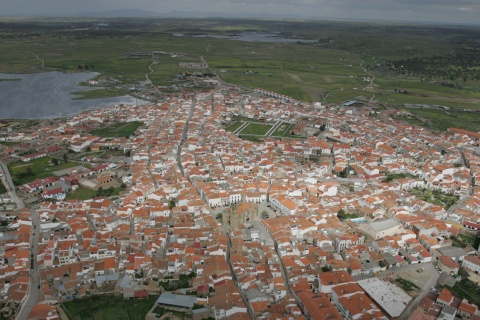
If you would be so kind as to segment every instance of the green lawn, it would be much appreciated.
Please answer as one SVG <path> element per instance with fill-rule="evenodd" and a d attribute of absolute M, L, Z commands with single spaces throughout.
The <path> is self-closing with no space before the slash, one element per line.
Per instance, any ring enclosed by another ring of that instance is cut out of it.
<path fill-rule="evenodd" d="M 293 124 L 287 123 L 283 123 L 273 132 L 272 136 L 278 137 L 291 136 L 290 131 L 293 126 Z"/>
<path fill-rule="evenodd" d="M 243 122 L 237 122 L 225 128 L 226 131 L 234 132 L 236 130 L 244 124 Z"/>
<path fill-rule="evenodd" d="M 63 162 L 63 160 L 59 160 L 57 161 L 62 162 L 57 165 L 52 165 L 51 162 L 53 158 L 49 157 L 45 157 L 27 162 L 17 161 L 8 165 L 9 170 L 13 181 L 16 186 L 31 182 L 37 179 L 44 178 L 50 176 L 52 176 L 54 171 L 70 168 L 78 165 L 77 163 L 71 162 Z"/>
<path fill-rule="evenodd" d="M 253 123 L 251 123 L 243 129 L 240 133 L 242 135 L 257 135 L 262 136 L 266 134 L 272 127 L 272 125 Z"/>
<path fill-rule="evenodd" d="M 83 187 L 80 186 L 79 188 L 72 193 L 67 196 L 66 199 L 69 200 L 87 200 L 95 198 L 96 194 L 96 191 Z"/>
<path fill-rule="evenodd" d="M 65 310 L 70 320 L 128 320 L 143 320 L 149 311 L 153 306 L 158 297 L 154 296 L 151 296 L 144 300 L 131 300 L 125 301 L 122 296 L 104 295 L 102 296 L 94 296 L 63 303 L 62 306 Z"/>
<path fill-rule="evenodd" d="M 101 137 L 111 138 L 118 137 L 129 137 L 144 123 L 140 122 L 135 122 L 125 123 L 116 123 L 107 127 L 93 131 L 92 134 Z"/>

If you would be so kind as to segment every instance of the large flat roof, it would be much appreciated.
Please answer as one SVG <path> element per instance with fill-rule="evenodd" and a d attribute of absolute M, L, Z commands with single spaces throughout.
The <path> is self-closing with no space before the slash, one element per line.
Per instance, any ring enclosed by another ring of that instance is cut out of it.
<path fill-rule="evenodd" d="M 391 317 L 399 317 L 408 305 L 412 298 L 399 287 L 391 282 L 381 280 L 377 278 L 368 279 L 357 281 L 357 282 L 368 295 Z"/>
<path fill-rule="evenodd" d="M 180 295 L 169 293 L 162 293 L 158 299 L 157 299 L 156 303 L 161 304 L 175 306 L 186 308 L 193 308 L 194 305 L 197 300 L 198 299 L 194 296 Z"/>

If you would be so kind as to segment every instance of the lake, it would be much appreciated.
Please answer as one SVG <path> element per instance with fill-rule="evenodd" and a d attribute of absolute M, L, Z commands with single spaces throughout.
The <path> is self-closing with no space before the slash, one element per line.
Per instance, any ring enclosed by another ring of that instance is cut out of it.
<path fill-rule="evenodd" d="M 80 83 L 87 81 L 99 75 L 93 72 L 77 73 L 45 72 L 44 73 L 28 74 L 0 74 L 0 115 L 0 119 L 29 119 L 52 118 L 66 117 L 78 114 L 86 110 L 121 104 L 126 104 L 135 105 L 135 103 L 142 104 L 148 103 L 147 101 L 137 100 L 133 97 L 127 96 L 97 99 L 74 100 L 75 96 L 70 93 L 74 92 L 96 89 L 77 85 Z M 2 81 L 1 79 L 20 79 L 13 81 Z"/>
<path fill-rule="evenodd" d="M 213 37 L 219 39 L 235 40 L 239 41 L 252 42 L 262 42 L 285 43 L 315 43 L 319 41 L 315 40 L 310 40 L 295 38 L 289 38 L 285 37 L 278 33 L 266 33 L 248 32 L 244 32 L 246 33 L 241 33 L 233 35 L 196 35 L 192 37 Z M 178 33 L 173 36 L 186 36 L 183 34 L 178 34 Z"/>

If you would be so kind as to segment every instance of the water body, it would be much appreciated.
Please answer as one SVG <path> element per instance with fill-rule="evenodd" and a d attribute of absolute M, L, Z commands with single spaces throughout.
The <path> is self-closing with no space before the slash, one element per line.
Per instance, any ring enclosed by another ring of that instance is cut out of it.
<path fill-rule="evenodd" d="M 74 100 L 75 96 L 71 92 L 87 91 L 93 88 L 79 86 L 78 84 L 96 77 L 98 73 L 91 72 L 79 73 L 44 72 L 45 73 L 27 74 L 0 74 L 0 79 L 15 79 L 15 81 L 0 81 L 0 119 L 33 119 L 66 117 L 78 114 L 86 110 L 101 108 L 107 106 L 123 104 L 145 104 L 149 102 L 136 99 L 130 96 L 126 96 L 96 99 Z"/>
<path fill-rule="evenodd" d="M 252 42 L 262 42 L 285 43 L 315 43 L 319 41 L 315 40 L 310 40 L 294 38 L 287 38 L 283 36 L 278 33 L 264 33 L 248 32 L 232 35 L 198 35 L 193 37 L 213 37 L 219 39 L 235 40 L 239 41 Z M 174 34 L 174 36 L 185 36 L 182 34 Z"/>

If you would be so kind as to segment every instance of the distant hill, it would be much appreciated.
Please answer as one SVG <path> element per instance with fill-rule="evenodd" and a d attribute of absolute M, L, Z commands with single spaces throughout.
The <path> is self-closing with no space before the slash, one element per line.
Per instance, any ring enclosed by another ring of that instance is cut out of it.
<path fill-rule="evenodd" d="M 284 15 L 266 14 L 250 14 L 219 12 L 210 12 L 188 11 L 172 11 L 167 13 L 163 13 L 152 11 L 148 11 L 137 9 L 127 9 L 123 10 L 100 11 L 96 12 L 87 12 L 71 14 L 68 16 L 83 17 L 102 17 L 104 18 L 113 17 L 157 17 L 180 18 L 187 18 L 191 17 L 200 18 L 249 18 L 284 18 L 288 17 Z M 294 18 L 290 14 L 288 18 Z"/>

